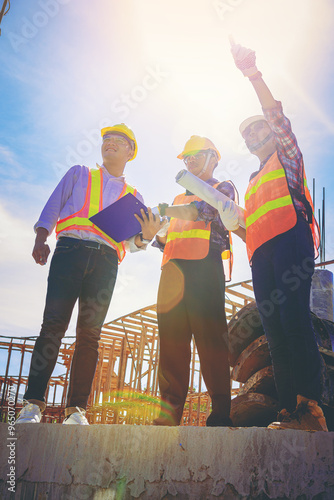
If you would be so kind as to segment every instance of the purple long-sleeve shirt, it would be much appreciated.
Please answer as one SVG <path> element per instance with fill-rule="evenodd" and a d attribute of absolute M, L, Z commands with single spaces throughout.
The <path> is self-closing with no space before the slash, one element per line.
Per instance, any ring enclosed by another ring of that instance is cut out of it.
<path fill-rule="evenodd" d="M 89 173 L 89 168 L 85 166 L 77 165 L 71 167 L 60 181 L 51 195 L 40 215 L 39 219 L 34 226 L 35 232 L 38 227 L 46 228 L 50 236 L 58 220 L 67 217 L 81 209 L 84 203 L 87 189 Z M 108 172 L 106 168 L 102 165 L 103 181 L 103 208 L 105 208 L 117 200 L 125 184 L 125 176 L 115 177 Z M 75 229 L 71 228 L 63 231 L 60 236 L 64 236 L 102 243 L 108 245 L 110 244 L 97 234 L 83 229 Z M 137 247 L 134 242 L 134 236 L 125 242 L 125 248 L 131 252 L 135 252 L 146 247 Z M 143 197 L 137 192 L 137 198 L 143 203 Z"/>

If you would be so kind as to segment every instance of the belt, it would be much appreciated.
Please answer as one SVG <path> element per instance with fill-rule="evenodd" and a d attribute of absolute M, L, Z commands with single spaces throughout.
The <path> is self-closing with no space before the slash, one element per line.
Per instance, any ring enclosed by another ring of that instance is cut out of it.
<path fill-rule="evenodd" d="M 58 243 L 65 243 L 68 245 L 73 245 L 83 246 L 87 248 L 90 248 L 98 250 L 102 250 L 109 253 L 114 253 L 117 257 L 117 252 L 112 248 L 109 246 L 105 244 L 94 241 L 78 239 L 79 238 L 74 238 L 63 236 L 58 239 Z"/>

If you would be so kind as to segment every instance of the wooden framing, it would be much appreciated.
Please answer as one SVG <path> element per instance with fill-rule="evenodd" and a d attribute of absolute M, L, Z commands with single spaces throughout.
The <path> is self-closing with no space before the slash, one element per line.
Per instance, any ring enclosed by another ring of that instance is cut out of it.
<path fill-rule="evenodd" d="M 156 305 L 151 305 L 116 319 L 104 325 L 102 329 L 99 351 L 99 359 L 88 404 L 89 408 L 87 415 L 90 423 L 106 423 L 151 424 L 159 411 L 158 372 L 159 342 Z M 0 337 L 0 350 L 8 351 L 4 372 L 0 377 L 0 389 L 2 422 L 7 416 L 9 391 L 15 394 L 15 403 L 17 411 L 21 408 L 23 395 L 27 384 L 27 372 L 35 338 Z M 75 345 L 71 339 L 64 337 L 57 362 L 64 367 L 64 374 L 51 378 L 46 395 L 47 407 L 42 420 L 46 422 L 60 422 L 63 417 L 71 363 Z M 193 341 L 190 369 L 190 387 L 181 425 L 205 425 L 205 421 L 210 411 L 210 399 L 205 389 L 195 344 Z M 226 314 L 228 322 L 234 314 L 245 305 L 254 300 L 251 280 L 226 286 Z M 236 396 L 238 389 L 232 388 L 232 394 Z"/>

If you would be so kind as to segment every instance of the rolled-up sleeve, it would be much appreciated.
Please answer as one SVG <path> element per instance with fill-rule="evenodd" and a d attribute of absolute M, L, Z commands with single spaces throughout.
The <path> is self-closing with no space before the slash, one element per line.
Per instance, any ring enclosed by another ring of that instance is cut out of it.
<path fill-rule="evenodd" d="M 198 216 L 196 220 L 199 221 L 203 221 L 207 224 L 214 221 L 221 221 L 217 210 L 213 207 L 204 201 L 195 201 L 191 203 L 194 203 L 198 211 Z M 223 182 L 218 185 L 216 189 L 228 197 L 233 200 L 235 199 L 235 192 L 233 187 L 231 183 L 227 182 Z"/>
<path fill-rule="evenodd" d="M 290 120 L 284 115 L 282 105 L 280 101 L 276 101 L 276 106 L 268 109 L 263 109 L 264 115 L 270 127 L 274 134 L 276 144 L 279 152 L 283 155 L 291 159 L 300 159 L 302 156 L 295 136 L 292 130 Z"/>

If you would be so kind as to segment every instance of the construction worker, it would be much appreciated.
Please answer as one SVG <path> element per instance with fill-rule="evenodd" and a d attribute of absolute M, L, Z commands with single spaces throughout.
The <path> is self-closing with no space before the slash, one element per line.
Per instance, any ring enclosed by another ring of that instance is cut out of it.
<path fill-rule="evenodd" d="M 292 131 L 290 122 L 283 113 L 281 103 L 274 99 L 256 66 L 255 52 L 232 42 L 231 50 L 236 65 L 253 85 L 265 115 L 252 116 L 241 123 L 240 131 L 250 152 L 260 159 L 260 169 L 251 175 L 245 198 L 246 242 L 248 256 L 251 267 L 255 297 L 269 346 L 278 396 L 281 410 L 276 421 L 268 426 L 273 429 L 327 430 L 326 422 L 320 405 L 321 383 L 321 360 L 311 322 L 309 305 L 311 280 L 314 269 L 314 261 L 319 243 L 319 230 L 313 214 L 313 204 L 307 187 L 302 154 Z M 224 211 L 220 210 L 221 218 L 224 223 Z"/>
<path fill-rule="evenodd" d="M 56 362 L 62 339 L 66 332 L 75 303 L 78 298 L 78 315 L 75 348 L 72 361 L 64 424 L 88 425 L 85 413 L 98 358 L 98 347 L 101 331 L 108 309 L 117 277 L 118 265 L 123 259 L 127 249 L 131 252 L 144 249 L 162 225 L 159 219 L 155 219 L 149 208 L 147 217 L 142 210 L 142 218 L 138 218 L 141 225 L 141 232 L 127 241 L 118 243 L 93 225 L 88 218 L 128 193 L 132 193 L 142 202 L 142 198 L 135 188 L 127 184 L 123 175 L 127 162 L 134 159 L 137 153 L 137 143 L 133 132 L 124 123 L 101 129 L 102 140 L 102 150 L 103 165 L 95 170 L 79 165 L 73 166 L 61 180 L 46 204 L 35 227 L 36 237 L 32 255 L 36 263 L 42 265 L 46 264 L 50 249 L 46 241 L 55 226 L 58 240 L 50 267 L 45 309 L 41 331 L 33 350 L 27 388 L 24 397 L 26 403 L 20 413 L 16 423 L 39 423 L 45 406 L 45 392 Z"/>
<path fill-rule="evenodd" d="M 191 347 L 191 339 L 194 335 L 205 383 L 212 401 L 212 411 L 206 422 L 206 426 L 232 426 L 230 418 L 230 377 L 228 357 L 227 326 L 225 312 L 225 278 L 230 280 L 231 262 L 231 246 L 228 219 L 222 224 L 217 211 L 189 192 L 176 196 L 171 207 L 162 206 L 161 215 L 172 215 L 167 235 L 163 237 L 157 234 L 154 245 L 158 244 L 163 251 L 162 270 L 157 299 L 157 310 L 160 344 L 160 357 L 158 374 L 161 399 L 161 409 L 159 417 L 154 421 L 154 425 L 180 425 L 189 386 Z M 191 136 L 178 158 L 184 160 L 187 170 L 234 200 L 238 196 L 232 182 L 220 182 L 212 176 L 221 157 L 219 152 L 213 143 L 205 137 Z M 226 275 L 224 275 L 222 256 L 226 265 Z M 192 215 L 184 214 L 185 205 Z"/>

